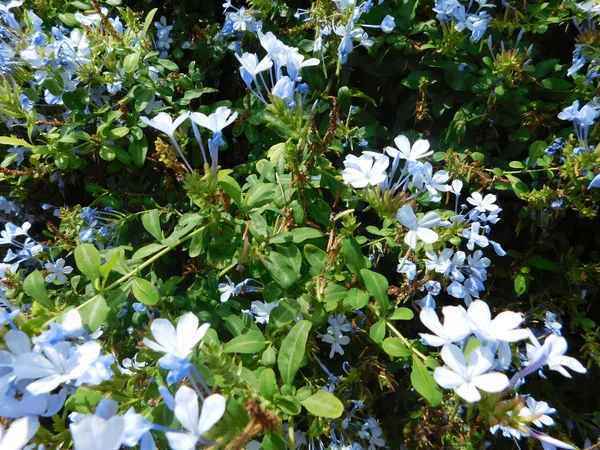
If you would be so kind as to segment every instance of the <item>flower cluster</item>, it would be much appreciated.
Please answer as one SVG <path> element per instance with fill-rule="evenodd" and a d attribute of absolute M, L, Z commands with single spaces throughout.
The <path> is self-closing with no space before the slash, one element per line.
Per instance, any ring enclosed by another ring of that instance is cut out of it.
<path fill-rule="evenodd" d="M 466 239 L 466 247 L 472 254 L 445 248 L 439 254 L 433 250 L 426 251 L 427 259 L 423 261 L 426 270 L 440 274 L 450 281 L 446 286 L 447 292 L 454 297 L 463 299 L 467 305 L 483 291 L 490 260 L 483 256 L 483 252 L 475 247 L 484 248 L 491 246 L 500 257 L 506 254 L 500 244 L 488 238 L 492 225 L 498 223 L 501 210 L 496 204 L 496 196 L 488 193 L 485 197 L 476 191 L 466 200 L 471 209 L 464 205 L 458 211 L 458 204 L 463 184 L 459 179 L 449 184 L 450 176 L 445 170 L 434 172 L 431 163 L 419 161 L 432 154 L 427 140 L 417 140 L 412 146 L 406 137 L 398 136 L 395 140 L 396 147 L 385 147 L 386 155 L 366 150 L 360 157 L 348 155 L 344 161 L 345 170 L 341 173 L 345 182 L 356 188 L 380 189 L 382 203 L 390 203 L 394 208 L 400 202 L 404 204 L 397 209 L 396 220 L 407 229 L 403 240 L 410 250 L 416 251 L 418 242 L 433 244 L 439 240 L 439 235 L 433 228 L 438 226 L 459 230 L 460 237 Z M 419 218 L 411 205 L 406 203 L 426 193 L 427 201 L 439 202 L 446 191 L 456 196 L 455 214 L 445 221 L 437 212 L 430 211 Z M 422 284 L 422 288 L 427 290 L 426 296 L 417 303 L 422 306 L 435 306 L 434 296 L 440 292 L 440 283 L 430 280 Z M 409 282 L 413 282 L 417 274 L 417 264 L 405 257 L 400 260 L 397 272 L 406 274 Z M 372 196 L 366 196 L 372 205 L 376 199 Z M 389 173 L 390 156 L 392 160 Z M 400 168 L 401 160 L 405 164 Z"/>
<path fill-rule="evenodd" d="M 174 122 L 170 115 L 164 112 L 159 113 L 152 119 L 145 117 L 139 117 L 142 122 L 166 134 L 174 145 L 189 172 L 193 174 L 194 170 L 179 145 L 175 136 L 175 132 L 179 126 L 189 118 L 191 121 L 195 136 L 202 152 L 204 164 L 211 168 L 216 176 L 218 165 L 218 151 L 220 146 L 225 145 L 222 135 L 222 130 L 233 123 L 237 117 L 237 112 L 232 113 L 230 109 L 224 106 L 219 106 L 216 111 L 208 116 L 199 112 L 182 112 Z M 197 127 L 198 125 L 212 132 L 212 137 L 208 141 L 210 161 L 207 157 L 202 138 Z"/>
<path fill-rule="evenodd" d="M 470 12 L 469 10 L 473 2 L 469 2 L 467 9 L 459 0 L 436 0 L 434 10 L 437 14 L 437 18 L 442 25 L 453 24 L 456 31 L 461 32 L 466 29 L 472 32 L 470 39 L 475 42 L 479 42 L 484 35 L 491 17 L 487 9 L 496 7 L 495 5 L 487 3 L 487 0 L 476 0 L 477 8 L 474 12 Z"/>
<path fill-rule="evenodd" d="M 262 93 L 263 89 L 273 96 L 281 98 L 290 108 L 298 104 L 294 99 L 297 91 L 301 99 L 308 91 L 308 86 L 302 80 L 300 73 L 302 68 L 318 65 L 320 61 L 315 58 L 306 59 L 297 48 L 288 46 L 283 43 L 271 32 L 264 34 L 258 30 L 260 42 L 267 55 L 259 61 L 257 55 L 253 53 L 245 53 L 240 56 L 235 54 L 241 65 L 240 74 L 248 89 L 261 101 L 265 104 L 269 103 Z M 263 72 L 268 72 L 267 81 Z M 283 68 L 287 69 L 284 76 Z"/>
<path fill-rule="evenodd" d="M 524 383 L 524 378 L 546 366 L 551 370 L 557 371 L 567 377 L 571 377 L 566 368 L 583 374 L 587 371 L 576 359 L 564 355 L 567 349 L 566 339 L 551 333 L 541 344 L 530 329 L 519 328 L 523 321 L 521 314 L 505 310 L 492 319 L 489 306 L 480 299 L 472 302 L 467 311 L 462 306 L 447 306 L 442 309 L 444 320 L 442 324 L 433 308 L 425 307 L 420 314 L 421 321 L 433 334 L 421 333 L 422 341 L 429 346 L 442 347 L 440 354 L 446 366 L 436 368 L 433 375 L 436 382 L 445 389 L 454 389 L 456 395 L 469 403 L 479 402 L 482 407 L 501 415 L 495 418 L 496 424 L 491 427 L 492 433 L 501 428 L 505 435 L 516 438 L 531 437 L 561 448 L 574 448 L 532 428 L 532 424 L 538 427 L 554 425 L 553 420 L 547 415 L 556 412 L 544 402 L 536 402 L 533 398 L 519 395 L 512 401 L 502 400 L 505 394 Z M 512 370 L 512 353 L 511 344 L 529 339 L 526 345 L 526 356 L 522 354 L 520 370 L 515 369 L 511 379 L 505 374 Z M 504 402 L 505 408 L 495 408 L 500 402 Z"/>
<path fill-rule="evenodd" d="M 8 245 L 12 247 L 8 249 L 0 265 L 0 276 L 3 276 L 6 271 L 16 273 L 20 265 L 30 262 L 35 263 L 35 256 L 44 250 L 44 246 L 29 236 L 28 232 L 31 227 L 31 223 L 25 221 L 21 227 L 9 222 L 4 225 L 4 230 L 0 231 L 0 245 Z"/>
<path fill-rule="evenodd" d="M 157 30 L 157 38 L 155 42 L 155 46 L 160 52 L 160 57 L 164 58 L 168 55 L 168 51 L 173 41 L 173 40 L 170 36 L 171 32 L 173 29 L 173 25 L 168 25 L 166 18 L 162 16 L 159 22 L 155 22 L 154 24 Z"/>
<path fill-rule="evenodd" d="M 567 73 L 568 76 L 573 77 L 587 67 L 587 71 L 583 83 L 584 87 L 590 85 L 592 81 L 600 77 L 600 54 L 597 43 L 595 45 L 593 41 L 586 42 L 586 39 L 581 39 L 579 43 L 575 45 L 572 57 L 572 64 Z M 597 17 L 600 13 L 600 9 L 594 1 L 576 2 L 577 9 L 587 14 L 586 20 L 581 24 L 577 17 L 573 17 L 573 21 L 581 36 L 587 32 L 593 33 L 596 29 L 597 21 Z"/>
<path fill-rule="evenodd" d="M 221 30 L 217 37 L 220 39 L 233 35 L 238 39 L 242 37 L 245 32 L 248 32 L 254 34 L 262 30 L 262 22 L 256 19 L 255 15 L 249 10 L 243 7 L 238 8 L 232 5 L 231 0 L 227 0 L 223 5 L 225 17 L 225 21 Z"/>
<path fill-rule="evenodd" d="M 75 394 L 80 386 L 94 386 L 113 378 L 111 366 L 116 360 L 112 354 L 102 354 L 98 337 L 103 334 L 100 330 L 90 335 L 85 328 L 78 310 L 73 309 L 62 315 L 61 324 L 52 322 L 49 329 L 31 339 L 23 332 L 13 328 L 3 338 L 7 350 L 0 350 L 0 416 L 6 419 L 15 419 L 5 436 L 0 429 L 0 445 L 4 439 L 11 443 L 11 448 L 22 449 L 38 430 L 40 417 L 51 417 L 62 409 L 68 397 Z M 79 450 L 98 448 L 93 436 L 102 436 L 102 448 L 117 449 L 122 445 L 132 447 L 140 444 L 142 449 L 149 450 L 157 448 L 150 430 L 165 432 L 171 449 L 192 449 L 198 441 L 205 442 L 203 436 L 225 413 L 225 397 L 211 392 L 201 379 L 202 389 L 190 378 L 195 390 L 183 385 L 173 397 L 165 386 L 160 388 L 161 396 L 185 430 L 181 430 L 155 425 L 131 407 L 122 415 L 118 415 L 119 403 L 112 399 L 103 399 L 97 404 L 94 414 L 71 413 L 70 430 L 75 448 Z M 151 329 L 156 342 L 144 338 L 144 343 L 157 352 L 164 353 L 158 364 L 169 369 L 168 383 L 178 382 L 189 374 L 190 370 L 199 378 L 198 372 L 189 362 L 192 350 L 207 332 L 209 323 L 198 327 L 198 318 L 189 312 L 180 318 L 176 330 L 168 320 L 156 319 L 152 324 Z M 198 397 L 203 401 L 202 411 L 199 415 Z M 204 396 L 200 388 L 212 395 Z"/>
<path fill-rule="evenodd" d="M 600 116 L 600 105 L 594 101 L 585 105 L 580 109 L 580 104 L 578 100 L 575 100 L 572 105 L 564 109 L 558 116 L 559 119 L 568 121 L 572 121 L 578 141 L 581 147 L 574 150 L 574 154 L 585 152 L 593 151 L 588 142 L 589 132 L 590 127 L 594 124 L 596 119 Z"/>
<path fill-rule="evenodd" d="M 364 23 L 363 15 L 369 13 L 373 6 L 372 0 L 368 0 L 358 3 L 354 1 L 336 0 L 334 2 L 339 13 L 333 22 L 323 21 L 319 21 L 319 26 L 317 30 L 318 35 L 314 42 L 313 49 L 315 53 L 323 53 L 332 32 L 342 39 L 337 46 L 337 56 L 340 64 L 346 64 L 349 56 L 357 46 L 362 46 L 368 48 L 375 44 L 373 40 L 365 30 L 365 28 L 373 28 L 378 29 L 387 34 L 392 32 L 396 26 L 394 17 L 389 15 L 385 16 L 381 23 L 377 25 Z"/>

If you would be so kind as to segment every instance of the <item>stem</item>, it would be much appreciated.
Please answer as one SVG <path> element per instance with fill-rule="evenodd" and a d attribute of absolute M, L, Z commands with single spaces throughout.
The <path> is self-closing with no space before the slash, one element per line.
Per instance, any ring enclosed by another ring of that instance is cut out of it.
<path fill-rule="evenodd" d="M 294 450 L 296 448 L 295 443 L 294 419 L 294 418 L 295 417 L 291 416 L 290 415 L 288 422 L 288 435 L 290 442 L 290 449 Z"/>
<path fill-rule="evenodd" d="M 454 395 L 455 406 L 451 415 L 448 421 L 451 424 L 456 415 L 459 409 L 460 405 L 460 404 L 457 397 L 455 396 Z"/>
<path fill-rule="evenodd" d="M 386 326 L 401 340 L 404 345 L 408 348 L 417 356 L 422 360 L 424 361 L 428 358 L 425 355 L 413 347 L 411 343 L 393 326 L 390 322 L 386 321 Z"/>
<path fill-rule="evenodd" d="M 192 366 L 192 375 L 194 375 L 197 379 L 197 380 L 206 392 L 209 395 L 213 394 L 212 393 L 211 389 L 207 386 L 198 370 L 195 366 Z"/>
<path fill-rule="evenodd" d="M 183 153 L 174 136 L 170 136 L 172 141 L 172 142 L 177 150 L 183 161 L 189 173 L 193 173 L 194 171 L 187 159 Z"/>
<path fill-rule="evenodd" d="M 188 379 L 190 382 L 193 388 L 203 403 L 205 399 L 205 397 L 195 381 L 193 376 L 189 376 Z"/>
<path fill-rule="evenodd" d="M 199 228 L 176 242 L 172 247 L 168 246 L 149 259 L 108 286 L 101 292 L 95 295 L 77 307 L 76 309 L 80 310 L 86 306 L 103 293 L 111 290 L 133 277 L 146 267 L 150 265 L 176 247 L 185 242 L 192 237 L 208 228 L 210 223 Z"/>

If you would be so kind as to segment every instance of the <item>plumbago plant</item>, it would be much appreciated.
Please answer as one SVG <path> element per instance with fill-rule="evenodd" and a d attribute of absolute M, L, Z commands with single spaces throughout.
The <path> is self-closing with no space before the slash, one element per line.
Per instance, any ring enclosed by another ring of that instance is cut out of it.
<path fill-rule="evenodd" d="M 454 448 L 574 448 L 593 445 L 600 424 L 586 401 L 594 397 L 600 338 L 594 319 L 599 263 L 595 250 L 582 250 L 568 222 L 578 220 L 583 231 L 596 213 L 600 181 L 598 153 L 598 5 L 594 2 L 533 2 L 522 5 L 484 1 L 317 1 L 308 9 L 262 0 L 240 5 L 228 1 L 203 10 L 152 9 L 141 15 L 139 4 L 16 1 L 0 4 L 1 217 L 0 310 L 0 449 L 145 449 Z M 549 36 L 567 33 L 576 39 L 566 52 L 546 56 Z M 585 397 L 577 397 L 576 382 L 585 386 Z"/>

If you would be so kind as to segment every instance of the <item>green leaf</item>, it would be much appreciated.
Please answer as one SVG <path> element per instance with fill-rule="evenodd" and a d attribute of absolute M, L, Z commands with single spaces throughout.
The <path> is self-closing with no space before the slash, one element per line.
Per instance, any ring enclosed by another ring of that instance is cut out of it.
<path fill-rule="evenodd" d="M 519 275 L 515 278 L 514 283 L 514 288 L 515 292 L 519 295 L 523 294 L 527 289 L 527 284 L 526 279 L 524 275 Z"/>
<path fill-rule="evenodd" d="M 158 10 L 159 9 L 155 8 L 150 11 L 149 12 L 145 19 L 143 29 L 142 27 L 142 32 L 141 36 L 144 37 L 146 36 L 148 30 L 152 23 L 154 16 Z"/>
<path fill-rule="evenodd" d="M 300 272 L 290 265 L 291 257 L 275 252 L 271 252 L 269 255 L 267 267 L 273 278 L 283 289 L 291 287 L 298 279 Z"/>
<path fill-rule="evenodd" d="M 281 395 L 276 393 L 273 397 L 273 402 L 287 414 L 292 415 L 296 415 L 300 414 L 302 406 L 298 400 L 294 397 L 290 395 Z"/>
<path fill-rule="evenodd" d="M 269 400 L 272 400 L 275 393 L 278 393 L 277 383 L 275 373 L 271 368 L 265 368 L 261 373 L 259 377 L 259 391 L 261 395 Z"/>
<path fill-rule="evenodd" d="M 139 277 L 134 277 L 132 285 L 132 292 L 135 298 L 140 302 L 145 305 L 149 305 L 149 306 L 157 304 L 159 300 L 159 295 L 153 284 L 151 282 Z"/>
<path fill-rule="evenodd" d="M 42 274 L 37 270 L 35 270 L 26 277 L 23 283 L 23 289 L 26 294 L 31 297 L 43 306 L 47 308 L 54 308 L 54 306 L 50 300 L 47 295 L 45 280 Z"/>
<path fill-rule="evenodd" d="M 344 258 L 344 261 L 349 270 L 362 281 L 361 270 L 368 267 L 360 246 L 354 238 L 347 238 L 342 241 L 342 254 Z"/>
<path fill-rule="evenodd" d="M 240 186 L 235 179 L 228 175 L 223 175 L 219 174 L 219 185 L 229 196 L 235 203 L 240 208 L 242 204 L 241 195 L 242 197 L 242 190 Z"/>
<path fill-rule="evenodd" d="M 94 281 L 99 278 L 100 274 L 101 257 L 95 246 L 91 244 L 81 244 L 76 247 L 74 252 L 75 262 L 79 270 L 91 280 Z"/>
<path fill-rule="evenodd" d="M 389 355 L 395 357 L 407 357 L 411 355 L 411 351 L 397 338 L 393 337 L 387 337 L 382 343 L 382 347 L 385 352 Z"/>
<path fill-rule="evenodd" d="M 253 185 L 247 193 L 245 199 L 244 211 L 247 212 L 254 208 L 258 208 L 268 203 L 273 201 L 274 198 L 275 188 L 274 184 L 258 183 Z"/>
<path fill-rule="evenodd" d="M 180 69 L 179 68 L 176 63 L 173 62 L 167 59 L 159 59 L 155 62 L 159 65 L 172 72 L 176 72 Z"/>
<path fill-rule="evenodd" d="M 294 243 L 298 244 L 308 240 L 322 238 L 325 234 L 321 231 L 313 228 L 307 227 L 302 227 L 300 228 L 296 228 L 291 231 L 292 235 L 292 239 Z"/>
<path fill-rule="evenodd" d="M 97 295 L 93 300 L 82 308 L 80 312 L 83 324 L 87 325 L 90 331 L 94 332 L 99 329 L 102 324 L 106 321 L 110 309 L 107 304 L 103 296 Z"/>
<path fill-rule="evenodd" d="M 118 127 L 110 130 L 107 134 L 107 135 L 111 140 L 114 139 L 120 138 L 126 136 L 129 132 L 129 128 L 127 127 Z"/>
<path fill-rule="evenodd" d="M 411 382 L 416 391 L 425 398 L 433 408 L 441 403 L 443 394 L 439 389 L 431 373 L 427 369 L 425 365 L 417 358 L 413 356 L 413 367 L 411 373 Z"/>
<path fill-rule="evenodd" d="M 538 159 L 544 156 L 547 145 L 545 141 L 536 141 L 531 144 L 529 151 L 529 158 L 527 164 L 528 167 L 530 167 L 537 163 Z"/>
<path fill-rule="evenodd" d="M 141 248 L 132 255 L 131 260 L 136 260 L 143 259 L 146 257 L 156 253 L 168 247 L 162 244 L 155 243 L 151 243 Z"/>
<path fill-rule="evenodd" d="M 327 253 L 313 244 L 306 244 L 304 247 L 304 254 L 310 266 L 318 272 L 322 270 L 324 266 L 327 261 Z"/>
<path fill-rule="evenodd" d="M 28 148 L 32 148 L 34 146 L 23 140 L 12 137 L 4 136 L 0 136 L 0 144 L 8 145 L 13 146 L 23 146 Z"/>
<path fill-rule="evenodd" d="M 143 136 L 141 140 L 136 140 L 132 142 L 129 146 L 129 152 L 131 156 L 132 160 L 135 165 L 139 167 L 143 166 L 145 161 L 148 148 L 148 144 L 146 136 Z"/>
<path fill-rule="evenodd" d="M 351 307 L 355 309 L 360 309 L 364 307 L 368 302 L 369 298 L 369 294 L 366 292 L 356 288 L 351 288 L 348 292 L 347 296 L 343 303 L 345 307 L 346 306 Z"/>
<path fill-rule="evenodd" d="M 385 337 L 386 331 L 385 320 L 381 319 L 372 325 L 369 331 L 370 336 L 373 341 L 378 344 L 382 343 Z"/>
<path fill-rule="evenodd" d="M 378 303 L 380 308 L 380 314 L 385 315 L 389 306 L 389 301 L 387 292 L 389 287 L 387 279 L 382 275 L 367 269 L 362 269 L 360 272 L 363 278 L 366 287 L 369 292 L 375 299 Z"/>
<path fill-rule="evenodd" d="M 100 274 L 105 280 L 110 273 L 115 267 L 123 255 L 123 250 L 118 251 L 114 251 L 110 259 L 105 262 L 100 268 Z"/>
<path fill-rule="evenodd" d="M 516 195 L 520 198 L 522 198 L 524 194 L 528 193 L 529 191 L 529 186 L 518 178 L 514 176 L 509 174 L 505 174 L 508 180 L 510 181 L 512 189 Z"/>
<path fill-rule="evenodd" d="M 553 271 L 555 272 L 559 270 L 557 265 L 551 261 L 541 256 L 537 255 L 534 255 L 527 259 L 527 263 L 541 270 Z"/>
<path fill-rule="evenodd" d="M 300 311 L 300 307 L 298 303 L 295 299 L 286 299 L 278 305 L 271 313 L 269 322 L 275 325 L 278 329 L 291 323 L 292 323 L 297 316 Z"/>
<path fill-rule="evenodd" d="M 300 402 L 306 409 L 310 413 L 318 417 L 322 417 L 335 419 L 341 416 L 344 410 L 344 406 L 340 400 L 332 394 L 320 388 L 315 394 Z"/>
<path fill-rule="evenodd" d="M 276 354 L 275 350 L 273 346 L 269 346 L 262 354 L 261 360 L 263 365 L 268 367 L 273 366 L 275 365 L 276 361 Z"/>
<path fill-rule="evenodd" d="M 263 335 L 260 331 L 250 331 L 242 335 L 232 338 L 224 347 L 224 352 L 229 353 L 256 353 L 262 351 L 266 345 L 265 339 Z"/>
<path fill-rule="evenodd" d="M 142 223 L 144 227 L 153 237 L 159 241 L 163 239 L 160 224 L 160 220 L 158 210 L 154 209 L 146 212 L 142 215 Z"/>
<path fill-rule="evenodd" d="M 283 341 L 280 348 L 277 363 L 282 380 L 286 384 L 292 385 L 296 374 L 299 369 L 306 350 L 306 346 L 308 335 L 312 325 L 310 321 L 304 320 L 297 322 Z"/>
<path fill-rule="evenodd" d="M 414 312 L 410 309 L 405 307 L 401 307 L 397 309 L 393 312 L 393 313 L 389 318 L 389 320 L 412 320 L 414 317 Z"/>
<path fill-rule="evenodd" d="M 545 78 L 541 80 L 541 84 L 545 89 L 554 90 L 564 91 L 571 90 L 572 86 L 571 82 L 561 78 Z"/>
<path fill-rule="evenodd" d="M 104 160 L 107 161 L 111 161 L 115 159 L 116 158 L 116 154 L 113 149 L 105 145 L 103 146 L 102 146 L 99 152 L 99 156 Z"/>

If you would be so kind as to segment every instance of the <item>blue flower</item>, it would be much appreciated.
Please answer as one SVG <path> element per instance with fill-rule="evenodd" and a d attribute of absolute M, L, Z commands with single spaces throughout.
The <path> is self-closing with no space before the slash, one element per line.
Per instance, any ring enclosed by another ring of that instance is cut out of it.
<path fill-rule="evenodd" d="M 381 24 L 381 30 L 385 33 L 389 33 L 393 31 L 396 26 L 394 17 L 387 15 L 383 20 Z"/>

